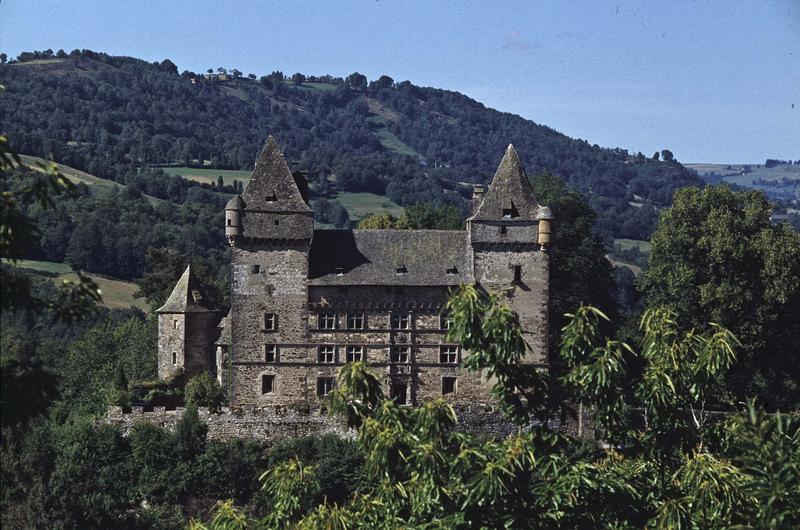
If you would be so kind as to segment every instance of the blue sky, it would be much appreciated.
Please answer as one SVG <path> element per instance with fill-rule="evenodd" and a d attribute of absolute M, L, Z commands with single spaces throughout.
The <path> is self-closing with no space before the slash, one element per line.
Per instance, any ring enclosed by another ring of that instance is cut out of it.
<path fill-rule="evenodd" d="M 84 48 L 151 60 L 172 59 L 181 70 L 201 71 L 222 66 L 262 75 L 274 70 L 343 76 L 358 70 L 372 80 L 385 73 L 395 79 L 462 92 L 496 109 L 516 113 L 569 135 L 608 147 L 622 147 L 648 154 L 667 147 L 683 162 L 760 163 L 767 157 L 800 159 L 800 0 L 764 1 L 557 2 L 387 1 L 298 2 L 174 0 L 152 1 L 74 1 L 0 0 L 0 50 L 14 57 L 22 50 Z"/>

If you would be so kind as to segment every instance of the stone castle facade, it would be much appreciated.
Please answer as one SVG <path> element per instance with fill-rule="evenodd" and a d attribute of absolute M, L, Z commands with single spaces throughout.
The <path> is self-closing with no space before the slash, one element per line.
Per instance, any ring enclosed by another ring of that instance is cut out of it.
<path fill-rule="evenodd" d="M 402 403 L 413 405 L 441 397 L 458 406 L 488 401 L 488 382 L 483 374 L 466 371 L 462 361 L 468 353 L 445 339 L 448 322 L 442 312 L 451 289 L 467 282 L 488 290 L 502 291 L 519 320 L 530 349 L 524 362 L 543 366 L 547 365 L 548 255 L 551 216 L 549 208 L 539 205 L 513 146 L 509 146 L 487 191 L 476 185 L 472 212 L 463 231 L 419 230 L 315 230 L 305 175 L 291 170 L 272 137 L 261 153 L 245 192 L 231 200 L 225 207 L 225 232 L 232 249 L 232 287 L 230 312 L 225 316 L 207 306 L 198 282 L 188 267 L 164 306 L 159 309 L 158 376 L 164 380 L 179 372 L 211 371 L 227 392 L 231 406 L 298 406 L 315 408 L 335 384 L 338 369 L 347 362 L 363 360 L 382 376 L 385 393 Z"/>

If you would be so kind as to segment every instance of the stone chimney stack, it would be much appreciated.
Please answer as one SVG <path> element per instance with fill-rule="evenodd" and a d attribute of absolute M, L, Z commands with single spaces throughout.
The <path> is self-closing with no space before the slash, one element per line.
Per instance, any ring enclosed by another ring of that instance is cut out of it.
<path fill-rule="evenodd" d="M 483 199 L 485 194 L 485 190 L 484 185 L 480 184 L 473 184 L 472 209 L 472 215 L 476 215 L 475 214 Z"/>

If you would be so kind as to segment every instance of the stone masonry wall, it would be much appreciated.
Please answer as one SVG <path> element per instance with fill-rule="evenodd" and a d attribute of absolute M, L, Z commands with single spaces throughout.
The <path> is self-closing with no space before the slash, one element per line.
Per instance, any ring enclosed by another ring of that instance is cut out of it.
<path fill-rule="evenodd" d="M 224 408 L 220 414 L 212 414 L 205 408 L 199 408 L 200 420 L 208 426 L 208 437 L 217 440 L 229 440 L 235 438 L 248 438 L 271 445 L 282 440 L 312 435 L 334 434 L 344 437 L 354 437 L 354 431 L 348 429 L 341 418 L 328 416 L 318 409 L 304 412 L 281 406 L 264 407 Z M 455 406 L 458 418 L 457 430 L 477 434 L 504 438 L 516 432 L 517 427 L 505 420 L 495 408 L 487 404 L 474 404 L 467 406 Z M 143 422 L 173 431 L 186 409 L 165 410 L 162 406 L 146 412 L 140 407 L 133 407 L 132 411 L 126 413 L 119 407 L 109 407 L 105 422 L 118 427 L 127 435 L 136 423 Z"/>

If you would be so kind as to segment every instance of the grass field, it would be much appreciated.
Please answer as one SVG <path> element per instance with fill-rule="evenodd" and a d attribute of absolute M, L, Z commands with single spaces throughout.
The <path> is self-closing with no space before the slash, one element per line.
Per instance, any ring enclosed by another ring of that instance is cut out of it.
<path fill-rule="evenodd" d="M 237 170 L 209 169 L 182 167 L 169 167 L 167 168 L 160 168 L 168 174 L 180 176 L 188 180 L 208 184 L 217 181 L 218 176 L 222 175 L 224 184 L 231 185 L 235 179 L 246 184 L 249 180 L 253 171 Z"/>
<path fill-rule="evenodd" d="M 744 166 L 735 164 L 685 164 L 685 166 L 696 171 L 701 175 L 712 172 L 722 175 L 724 181 L 741 186 L 764 191 L 769 195 L 791 195 L 800 199 L 800 184 L 779 184 L 770 186 L 754 183 L 758 180 L 771 181 L 780 181 L 784 179 L 795 180 L 800 179 L 800 165 L 793 164 L 789 165 L 780 165 L 769 168 L 755 164 L 750 165 L 751 172 L 744 173 Z"/>
<path fill-rule="evenodd" d="M 642 240 L 624 239 L 614 239 L 614 247 L 619 246 L 623 250 L 629 250 L 633 248 L 638 248 L 641 253 L 648 255 L 651 253 L 651 244 L 647 241 Z"/>
<path fill-rule="evenodd" d="M 72 182 L 86 184 L 93 192 L 102 191 L 107 191 L 115 188 L 120 189 L 126 188 L 125 186 L 110 180 L 101 178 L 65 165 L 57 164 L 59 172 Z M 27 155 L 19 155 L 23 164 L 35 170 L 40 170 L 37 164 L 46 164 L 49 162 L 41 158 Z M 144 194 L 148 201 L 152 204 L 164 203 L 164 200 Z"/>
<path fill-rule="evenodd" d="M 362 219 L 370 215 L 387 213 L 396 217 L 402 214 L 404 210 L 402 206 L 396 204 L 387 197 L 365 192 L 338 192 L 334 198 L 347 209 L 351 219 L 356 220 Z"/>
<path fill-rule="evenodd" d="M 133 306 L 148 312 L 149 308 L 144 299 L 132 297 L 134 293 L 138 290 L 138 286 L 134 283 L 89 274 L 88 276 L 96 282 L 101 291 L 102 297 L 102 305 L 111 309 L 121 309 Z M 76 280 L 77 276 L 68 264 L 43 261 L 21 260 L 17 263 L 17 267 L 43 272 L 58 274 L 51 279 L 55 285 L 59 285 L 65 280 Z"/>
<path fill-rule="evenodd" d="M 304 88 L 311 89 L 323 92 L 331 92 L 336 90 L 336 85 L 329 83 L 309 82 L 305 82 L 299 87 Z"/>

